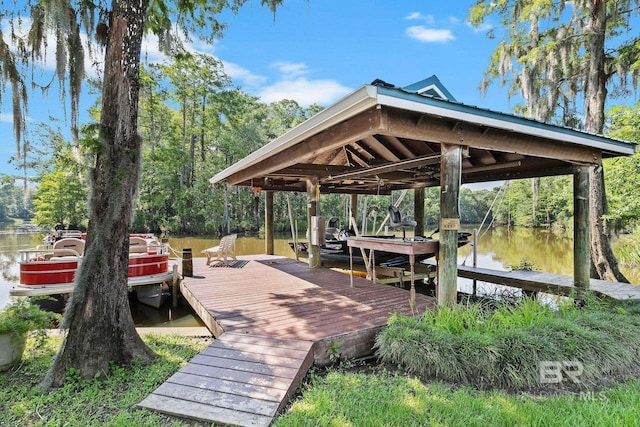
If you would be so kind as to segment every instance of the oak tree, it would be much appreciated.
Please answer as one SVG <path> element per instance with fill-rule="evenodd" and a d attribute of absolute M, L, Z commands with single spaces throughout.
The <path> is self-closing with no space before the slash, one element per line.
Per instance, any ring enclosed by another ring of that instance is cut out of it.
<path fill-rule="evenodd" d="M 198 34 L 210 41 L 225 28 L 216 18 L 223 9 L 238 10 L 245 0 L 190 0 L 182 1 L 148 0 L 76 1 L 66 0 L 44 1 L 29 0 L 22 2 L 15 0 L 10 7 L 3 7 L 0 17 L 9 21 L 10 35 L 0 34 L 0 60 L 3 66 L 0 93 L 11 87 L 16 139 L 18 144 L 24 129 L 28 74 L 21 69 L 21 64 L 32 64 L 44 58 L 48 46 L 47 37 L 52 31 L 55 39 L 56 75 L 61 88 L 68 88 L 71 104 L 71 126 L 75 131 L 79 96 L 84 77 L 83 69 L 85 50 L 81 36 L 83 31 L 104 47 L 104 63 L 98 136 L 92 147 L 95 154 L 94 164 L 90 171 L 89 222 L 83 262 L 76 275 L 74 292 L 68 304 L 62 325 L 68 331 L 43 384 L 46 387 L 62 385 L 70 368 L 84 377 L 92 377 L 107 372 L 111 363 L 125 364 L 135 360 L 148 363 L 155 355 L 137 335 L 129 308 L 127 278 L 130 227 L 132 223 L 132 208 L 140 177 L 141 139 L 137 130 L 140 56 L 143 37 L 147 31 L 157 34 L 161 49 L 169 55 L 182 53 L 180 39 Z M 28 33 L 23 34 L 15 30 L 28 15 L 31 23 Z M 260 0 L 274 11 L 283 0 Z"/>
<path fill-rule="evenodd" d="M 481 87 L 486 89 L 487 85 L 496 78 L 509 85 L 510 94 L 520 93 L 526 101 L 525 113 L 532 117 L 546 120 L 559 116 L 561 124 L 584 128 L 589 133 L 603 134 L 605 120 L 605 103 L 609 94 L 626 94 L 631 84 L 637 88 L 640 72 L 640 36 L 631 31 L 632 20 L 640 14 L 640 0 L 577 0 L 573 1 L 523 0 L 478 0 L 471 10 L 470 22 L 478 26 L 497 15 L 501 21 L 502 38 L 494 52 Z M 628 281 L 620 272 L 609 243 L 609 232 L 606 221 L 606 203 L 602 165 L 590 167 L 589 179 L 592 276 L 607 280 Z M 495 37 L 495 30 L 491 30 L 490 35 Z"/>

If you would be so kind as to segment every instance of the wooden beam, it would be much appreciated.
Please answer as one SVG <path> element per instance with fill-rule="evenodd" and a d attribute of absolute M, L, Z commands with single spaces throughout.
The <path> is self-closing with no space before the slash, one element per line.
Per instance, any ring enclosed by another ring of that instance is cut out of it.
<path fill-rule="evenodd" d="M 525 135 L 500 129 L 492 129 L 487 132 L 485 127 L 469 123 L 462 123 L 453 131 L 451 122 L 442 118 L 423 115 L 416 121 L 416 114 L 403 111 L 385 108 L 384 128 L 380 133 L 397 137 L 467 146 L 480 149 L 508 152 L 531 156 L 567 161 L 583 165 L 592 164 L 599 164 L 601 160 L 601 153 L 596 149 L 579 146 L 529 135 Z"/>
<path fill-rule="evenodd" d="M 270 255 L 274 255 L 274 213 L 273 209 L 274 195 L 272 191 L 265 191 L 265 254 Z"/>
<path fill-rule="evenodd" d="M 591 262 L 590 247 L 589 206 L 589 174 L 588 167 L 581 167 L 574 175 L 573 183 L 574 201 L 574 284 L 575 288 L 584 290 L 590 288 L 590 266 Z"/>
<path fill-rule="evenodd" d="M 460 176 L 462 161 L 462 146 L 456 145 L 442 144 L 440 200 L 440 236 L 438 268 L 437 299 L 440 306 L 457 304 L 457 257 L 459 220 L 460 216 L 458 210 L 460 186 Z"/>
<path fill-rule="evenodd" d="M 469 173 L 473 173 L 487 171 L 491 171 L 509 168 L 516 168 L 522 166 L 522 161 L 520 160 L 513 161 L 504 163 L 498 163 L 482 166 L 474 166 L 463 169 L 462 174 Z"/>
<path fill-rule="evenodd" d="M 334 186 L 322 184 L 320 187 L 322 194 L 339 194 L 362 195 L 390 195 L 392 192 L 392 187 L 388 187 L 386 186 L 379 189 L 376 187 L 352 187 Z"/>
<path fill-rule="evenodd" d="M 414 229 L 414 234 L 417 236 L 424 236 L 425 224 L 424 218 L 425 214 L 425 191 L 423 187 L 414 189 L 414 220 L 416 221 L 416 225 Z"/>
<path fill-rule="evenodd" d="M 416 154 L 414 153 L 404 144 L 397 138 L 395 136 L 385 135 L 380 135 L 376 138 L 380 138 L 388 142 L 389 145 L 395 150 L 402 155 L 407 158 L 411 158 L 416 157 Z"/>
<path fill-rule="evenodd" d="M 306 140 L 292 146 L 287 149 L 270 156 L 246 169 L 241 170 L 225 179 L 228 184 L 234 185 L 252 178 L 263 177 L 275 171 L 297 164 L 326 152 L 337 149 L 342 146 L 359 140 L 378 131 L 380 127 L 381 115 L 380 111 L 374 107 L 359 114 L 350 119 L 310 137 Z"/>
<path fill-rule="evenodd" d="M 411 159 L 396 162 L 386 163 L 382 165 L 366 168 L 354 170 L 355 171 L 330 176 L 325 179 L 324 182 L 334 181 L 338 181 L 346 179 L 352 179 L 360 177 L 373 177 L 378 174 L 395 171 L 403 169 L 414 168 L 427 165 L 436 164 L 440 161 L 440 155 L 438 154 Z"/>
<path fill-rule="evenodd" d="M 365 167 L 369 166 L 368 161 L 353 147 L 349 146 L 345 146 L 344 148 L 350 167 L 355 163 L 361 166 L 361 167 Z"/>
<path fill-rule="evenodd" d="M 267 175 L 270 177 L 287 177 L 294 178 L 323 177 L 335 174 L 343 173 L 354 170 L 354 167 L 323 164 L 297 164 L 273 172 Z"/>
<path fill-rule="evenodd" d="M 502 180 L 509 180 L 551 176 L 572 175 L 580 167 L 576 166 L 563 166 L 565 167 L 551 168 L 546 168 L 504 171 L 499 173 L 492 173 L 488 170 L 487 173 L 473 174 L 465 174 L 463 171 L 463 183 L 469 183 L 486 182 Z"/>
<path fill-rule="evenodd" d="M 397 161 L 401 160 L 397 155 L 390 150 L 381 142 L 375 138 L 375 136 L 371 135 L 363 138 L 361 142 L 366 143 L 371 149 L 378 154 L 374 157 L 378 159 L 381 158 L 387 161 Z"/>

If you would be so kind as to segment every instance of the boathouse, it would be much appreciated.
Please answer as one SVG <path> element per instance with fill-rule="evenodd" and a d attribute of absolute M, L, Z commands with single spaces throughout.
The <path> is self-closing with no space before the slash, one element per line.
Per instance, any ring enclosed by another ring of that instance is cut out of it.
<path fill-rule="evenodd" d="M 457 284 L 457 231 L 459 227 L 459 192 L 461 184 L 561 175 L 574 175 L 574 285 L 588 288 L 590 261 L 589 242 L 588 167 L 601 164 L 603 158 L 634 154 L 634 144 L 517 116 L 458 103 L 435 75 L 404 87 L 398 87 L 379 80 L 361 87 L 337 102 L 211 178 L 210 183 L 258 187 L 266 192 L 266 223 L 267 252 L 272 251 L 273 227 L 272 223 L 273 191 L 306 192 L 308 196 L 308 219 L 316 215 L 319 194 L 346 193 L 352 195 L 352 208 L 357 194 L 390 194 L 393 190 L 414 189 L 416 234 L 423 234 L 424 187 L 440 186 L 440 222 L 438 304 L 455 303 Z M 310 266 L 318 266 L 319 246 L 311 245 Z"/>
<path fill-rule="evenodd" d="M 633 154 L 635 145 L 497 112 L 459 104 L 434 76 L 402 89 L 379 81 L 364 86 L 210 179 L 212 183 L 249 186 L 266 191 L 266 224 L 267 252 L 273 252 L 273 193 L 277 191 L 307 192 L 309 218 L 316 216 L 318 198 L 325 193 L 350 193 L 353 216 L 358 194 L 387 194 L 400 189 L 414 189 L 416 234 L 423 234 L 424 187 L 440 186 L 440 214 L 438 304 L 450 304 L 456 301 L 457 278 L 470 272 L 456 265 L 459 221 L 458 200 L 460 184 L 567 174 L 574 175 L 575 231 L 575 286 L 589 284 L 588 166 L 599 165 L 603 158 Z M 209 268 L 201 257 L 194 261 L 194 275 L 181 283 L 181 291 L 216 337 L 215 341 L 138 405 L 167 414 L 209 422 L 248 426 L 267 426 L 286 405 L 312 363 L 327 363 L 333 357 L 360 357 L 371 353 L 376 334 L 386 325 L 390 311 L 413 316 L 435 307 L 433 298 L 419 293 L 408 307 L 405 289 L 370 282 L 358 277 L 349 286 L 341 273 L 329 270 L 320 275 L 297 260 L 266 255 L 243 256 L 241 268 Z M 319 246 L 310 247 L 310 266 L 318 266 Z M 510 277 L 522 284 L 524 278 Z M 624 295 L 626 290 L 617 290 L 617 295 Z"/>

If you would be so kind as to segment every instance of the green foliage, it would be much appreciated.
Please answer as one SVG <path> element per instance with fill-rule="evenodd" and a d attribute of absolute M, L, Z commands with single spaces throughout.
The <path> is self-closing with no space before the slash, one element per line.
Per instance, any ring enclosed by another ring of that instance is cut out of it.
<path fill-rule="evenodd" d="M 638 78 L 640 70 L 637 64 L 640 45 L 638 36 L 630 30 L 632 21 L 639 13 L 637 0 L 618 1 L 604 6 L 604 19 L 598 19 L 601 3 L 585 0 L 570 2 L 507 0 L 500 1 L 478 0 L 470 10 L 470 22 L 477 27 L 489 26 L 488 36 L 492 38 L 499 34 L 501 39 L 492 56 L 481 85 L 483 91 L 497 78 L 500 84 L 509 86 L 509 95 L 521 95 L 527 105 L 518 107 L 520 111 L 530 117 L 545 121 L 553 120 L 571 127 L 586 127 L 589 131 L 602 133 L 602 122 L 590 123 L 588 116 L 585 124 L 581 123 L 584 118 L 579 103 L 583 101 L 592 102 L 588 94 L 583 97 L 577 95 L 583 91 L 600 89 L 605 84 L 609 86 L 609 96 L 627 93 L 630 83 Z M 594 31 L 601 31 L 605 34 L 602 39 L 591 36 Z M 604 113 L 604 96 L 598 106 L 591 105 Z M 602 62 L 590 61 L 595 58 L 602 58 Z M 492 26 L 497 19 L 500 27 Z"/>
<path fill-rule="evenodd" d="M 33 303 L 27 298 L 21 298 L 12 303 L 0 311 L 0 333 L 11 333 L 21 337 L 32 331 L 37 338 L 40 345 L 46 337 L 46 329 L 53 328 L 60 319 L 60 315 L 49 311 L 41 310 L 37 304 Z"/>
<path fill-rule="evenodd" d="M 640 200 L 637 189 L 637 184 L 640 180 L 640 153 L 627 157 L 621 157 L 604 160 L 605 181 L 609 206 L 608 219 L 616 221 L 623 226 L 632 223 L 637 223 L 640 217 Z M 633 106 L 619 106 L 611 108 L 608 112 L 608 132 L 610 136 L 621 139 L 640 143 L 640 102 Z"/>
<path fill-rule="evenodd" d="M 34 222 L 41 226 L 52 227 L 61 224 L 66 227 L 79 228 L 86 224 L 87 218 L 87 202 L 88 192 L 87 188 L 85 159 L 83 153 L 86 147 L 80 148 L 63 139 L 60 133 L 45 125 L 39 137 L 43 142 L 43 159 L 35 167 L 38 171 L 39 186 L 33 197 L 33 206 Z M 89 138 L 90 128 L 84 128 L 82 141 Z"/>
<path fill-rule="evenodd" d="M 183 234 L 214 234 L 226 232 L 225 211 L 232 229 L 255 228 L 254 196 L 250 188 L 226 188 L 222 184 L 212 188 L 208 180 L 211 176 L 234 163 L 320 110 L 316 105 L 304 109 L 292 100 L 266 105 L 238 89 L 231 89 L 229 81 L 216 59 L 202 55 L 178 57 L 171 65 L 149 67 L 143 70 L 141 78 L 142 86 L 140 105 L 140 129 L 145 142 L 142 179 L 136 207 L 134 225 L 135 229 Z M 275 222 L 282 229 L 289 230 L 288 215 L 283 195 L 275 195 Z M 293 195 L 295 218 L 306 218 L 306 213 L 299 208 L 305 205 L 304 197 Z M 263 213 L 263 197 L 257 213 Z"/>
<path fill-rule="evenodd" d="M 588 383 L 607 375 L 616 375 L 625 373 L 640 361 L 640 321 L 636 316 L 625 314 L 606 306 L 592 305 L 581 311 L 566 305 L 557 312 L 532 300 L 525 300 L 517 306 L 503 305 L 494 311 L 475 305 L 440 309 L 436 311 L 428 310 L 421 319 L 396 316 L 376 339 L 377 355 L 386 362 L 404 366 L 408 371 L 426 379 L 439 379 L 481 387 L 492 386 L 507 388 L 529 387 L 540 384 L 540 363 L 544 361 L 579 361 L 585 368 L 579 380 Z"/>
<path fill-rule="evenodd" d="M 535 396 L 526 394 L 511 394 L 501 391 L 480 391 L 462 387 L 452 387 L 435 383 L 424 383 L 413 377 L 382 370 L 369 374 L 332 369 L 325 377 L 313 376 L 301 395 L 282 416 L 276 419 L 274 427 L 297 426 L 495 426 L 507 427 L 516 426 L 582 426 L 635 425 L 637 420 L 636 409 L 640 401 L 640 384 L 637 380 L 608 389 L 560 395 Z"/>
<path fill-rule="evenodd" d="M 615 246 L 615 250 L 618 261 L 623 265 L 630 268 L 640 268 L 640 226 L 637 226 L 632 234 L 622 235 Z"/>
<path fill-rule="evenodd" d="M 540 178 L 536 190 L 536 203 L 534 208 L 533 182 L 529 179 L 510 181 L 505 184 L 504 194 L 499 197 L 494 208 L 494 216 L 497 223 L 509 224 L 529 227 L 536 226 L 565 229 L 572 227 L 573 209 L 573 190 L 571 178 L 567 176 L 561 177 L 546 177 Z"/>
<path fill-rule="evenodd" d="M 4 176 L 0 182 L 0 222 L 6 222 L 13 217 L 19 217 L 23 209 L 23 192 L 15 183 L 13 179 Z"/>
<path fill-rule="evenodd" d="M 334 341 L 332 341 L 328 347 L 327 350 L 327 354 L 329 359 L 332 363 L 336 362 L 340 359 L 341 355 L 340 351 L 342 344 Z"/>
<path fill-rule="evenodd" d="M 78 174 L 63 168 L 56 168 L 53 172 L 49 173 L 42 178 L 38 190 L 33 199 L 34 207 L 34 222 L 42 226 L 53 227 L 59 224 L 73 228 L 79 228 L 86 222 L 87 216 L 86 205 L 87 191 L 86 184 Z"/>
<path fill-rule="evenodd" d="M 210 343 L 209 339 L 166 336 L 142 335 L 145 342 L 160 356 L 148 365 L 112 366 L 108 373 L 100 378 L 81 379 L 76 370 L 70 370 L 67 375 L 68 380 L 63 387 L 43 392 L 37 387 L 52 362 L 53 357 L 62 342 L 61 337 L 51 337 L 46 341 L 46 345 L 38 349 L 34 347 L 34 340 L 28 340 L 26 353 L 19 369 L 0 374 L 0 399 L 3 403 L 3 409 L 0 413 L 0 425 L 11 425 L 120 426 L 144 426 L 153 427 L 161 425 L 178 426 L 192 425 L 148 410 L 137 410 L 135 405 L 153 391 L 171 375 Z"/>

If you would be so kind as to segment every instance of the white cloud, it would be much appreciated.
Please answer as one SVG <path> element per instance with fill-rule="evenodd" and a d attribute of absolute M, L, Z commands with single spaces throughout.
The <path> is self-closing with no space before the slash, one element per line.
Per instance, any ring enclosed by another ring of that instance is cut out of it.
<path fill-rule="evenodd" d="M 277 70 L 278 74 L 275 79 L 275 82 L 264 87 L 257 91 L 262 101 L 267 103 L 279 101 L 285 99 L 291 99 L 296 101 L 302 106 L 308 106 L 312 104 L 328 105 L 351 91 L 352 89 L 341 84 L 335 80 L 327 79 L 323 79 L 315 80 L 307 76 L 312 73 L 306 63 L 301 62 L 283 61 L 276 61 L 270 67 Z"/>
<path fill-rule="evenodd" d="M 428 43 L 443 43 L 456 39 L 450 29 L 433 29 L 427 28 L 423 26 L 411 26 L 406 29 L 405 33 L 410 37 L 421 42 Z"/>
<path fill-rule="evenodd" d="M 251 88 L 258 87 L 262 85 L 267 81 L 267 77 L 254 73 L 247 69 L 237 64 L 230 62 L 222 60 L 225 72 L 236 84 L 241 83 L 241 86 L 246 86 Z"/>
<path fill-rule="evenodd" d="M 13 115 L 8 113 L 0 113 L 0 122 L 4 123 L 8 123 L 12 124 L 13 122 Z"/>
<path fill-rule="evenodd" d="M 407 20 L 417 20 L 424 21 L 429 24 L 433 24 L 435 22 L 435 18 L 431 15 L 423 15 L 422 13 L 418 12 L 413 12 L 411 13 L 404 18 Z"/>
<path fill-rule="evenodd" d="M 287 79 L 291 79 L 305 75 L 309 73 L 308 66 L 305 64 L 300 62 L 296 63 L 287 61 L 278 61 L 271 65 L 275 68 Z"/>
<path fill-rule="evenodd" d="M 342 85 L 334 80 L 310 80 L 304 77 L 300 77 L 293 79 L 282 79 L 260 90 L 258 94 L 263 102 L 269 103 L 279 101 L 285 99 L 291 99 L 296 101 L 302 106 L 308 106 L 312 104 L 328 105 L 351 91 L 351 88 Z"/>

